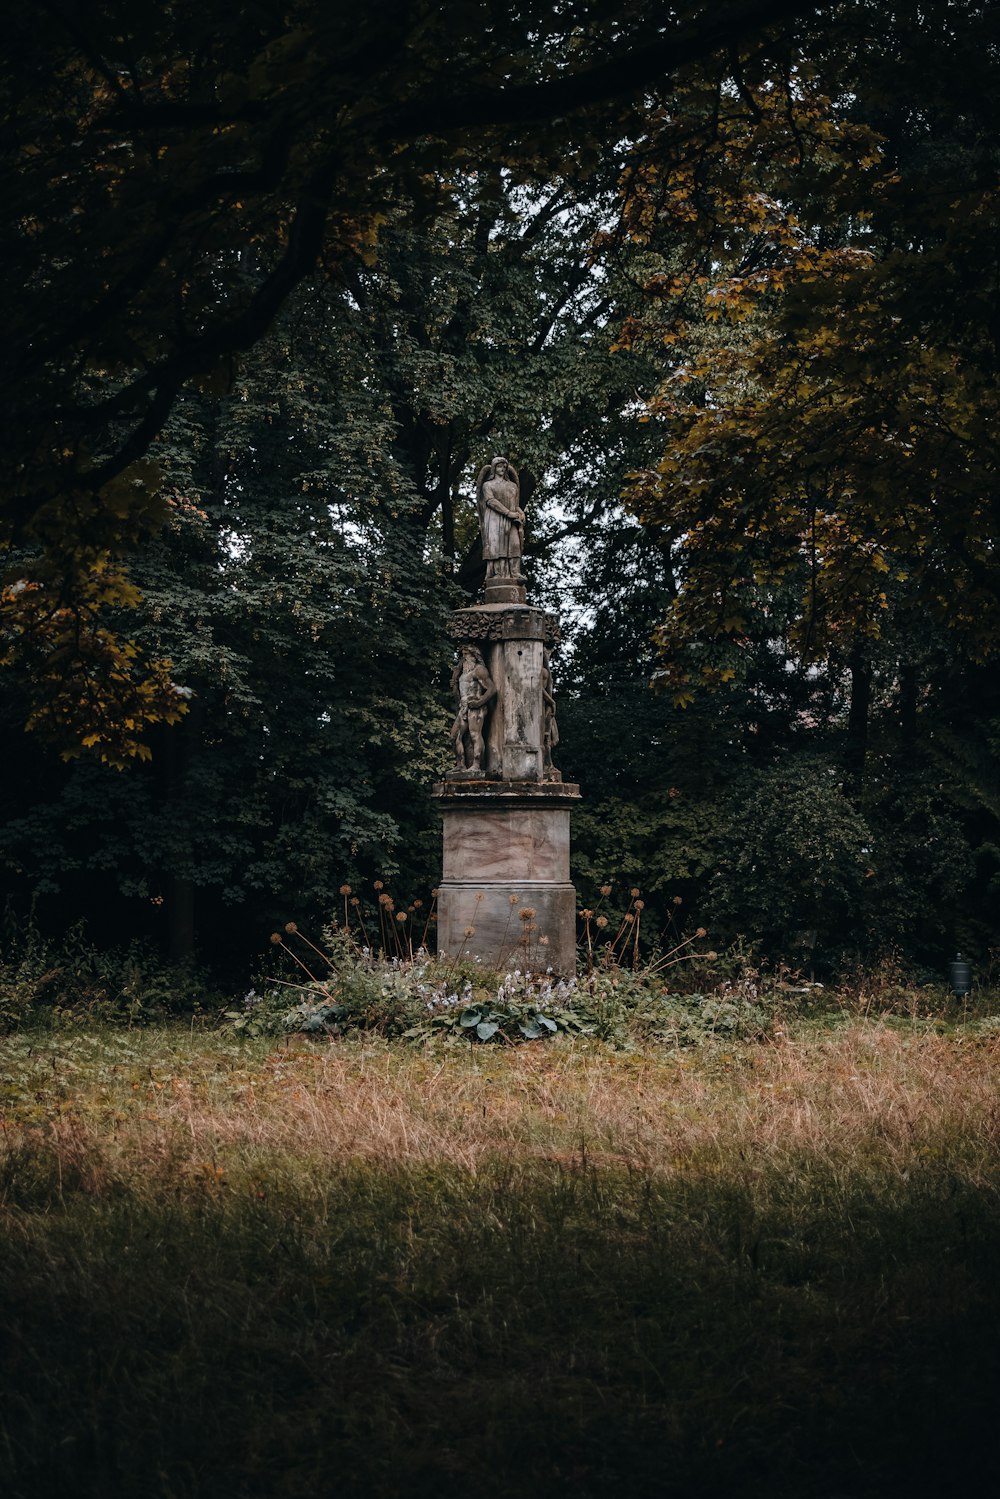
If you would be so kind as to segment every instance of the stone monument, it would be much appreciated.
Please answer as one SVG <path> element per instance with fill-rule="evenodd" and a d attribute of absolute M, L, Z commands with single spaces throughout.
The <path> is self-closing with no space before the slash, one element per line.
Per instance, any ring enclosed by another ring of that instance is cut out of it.
<path fill-rule="evenodd" d="M 560 640 L 557 617 L 528 604 L 521 566 L 525 526 L 517 471 L 505 457 L 498 457 L 479 471 L 476 494 L 486 572 L 483 602 L 454 611 L 448 626 L 459 656 L 451 677 L 457 712 L 450 733 L 456 763 L 432 789 L 443 817 L 443 875 L 438 894 L 438 951 L 449 956 L 470 955 L 493 967 L 518 967 L 572 977 L 576 963 L 576 895 L 569 877 L 570 812 L 579 795 L 579 786 L 564 784 L 552 758 L 559 741 L 550 651 Z"/>

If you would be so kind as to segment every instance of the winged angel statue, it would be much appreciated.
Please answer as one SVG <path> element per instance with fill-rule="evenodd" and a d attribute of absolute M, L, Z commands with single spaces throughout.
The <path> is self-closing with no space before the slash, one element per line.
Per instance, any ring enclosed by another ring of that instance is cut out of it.
<path fill-rule="evenodd" d="M 520 566 L 524 540 L 524 513 L 520 506 L 520 486 L 517 472 L 505 457 L 498 456 L 480 470 L 476 483 L 476 494 L 482 541 L 482 553 L 486 568 L 486 579 L 495 578 L 522 582 Z"/>

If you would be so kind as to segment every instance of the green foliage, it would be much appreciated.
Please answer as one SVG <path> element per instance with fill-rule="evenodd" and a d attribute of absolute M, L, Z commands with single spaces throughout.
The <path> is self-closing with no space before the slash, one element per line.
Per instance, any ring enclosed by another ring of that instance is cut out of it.
<path fill-rule="evenodd" d="M 155 477 L 161 439 L 183 391 L 219 392 L 231 385 L 235 360 L 263 338 L 291 294 L 319 265 L 368 318 L 366 278 L 388 226 L 431 227 L 462 202 L 461 176 L 514 181 L 532 195 L 555 179 L 586 174 L 641 115 L 643 89 L 689 60 L 731 43 L 784 7 L 775 0 L 756 0 L 720 27 L 710 11 L 650 18 L 626 5 L 556 15 L 538 0 L 504 7 L 388 5 L 366 18 L 305 0 L 289 12 L 259 4 L 238 12 L 221 3 L 151 9 L 128 2 L 53 13 L 42 29 L 28 12 L 11 14 L 0 82 L 0 112 L 8 211 L 0 237 L 11 292 L 3 316 L 10 346 L 2 395 L 13 422 L 0 462 L 1 541 L 21 551 L 2 596 L 6 664 L 18 671 L 30 722 L 75 752 L 88 741 L 115 764 L 139 754 L 146 725 L 171 721 L 179 709 L 166 658 L 142 658 L 123 630 L 92 619 L 97 573 L 103 573 L 108 603 L 129 608 L 135 599 L 124 565 L 128 552 L 163 522 L 165 497 Z M 451 315 L 475 295 L 476 267 L 469 267 L 433 299 L 448 337 L 444 347 L 410 338 L 406 302 L 427 280 L 403 274 L 382 285 L 374 319 L 398 353 L 399 401 L 417 421 L 401 440 L 438 451 L 442 490 L 450 490 L 452 457 L 433 429 L 472 418 L 479 436 L 491 430 L 491 399 L 506 371 L 477 386 L 477 338 L 493 343 L 498 366 L 512 363 L 501 332 L 517 316 L 518 298 L 498 299 L 490 332 Z M 573 203 L 546 202 L 545 222 L 572 219 Z M 481 255 L 490 250 L 491 224 L 484 217 L 475 231 Z M 559 314 L 573 294 L 550 284 L 549 304 Z M 516 425 L 537 428 L 539 412 L 521 407 Z"/>
<path fill-rule="evenodd" d="M 137 940 L 112 948 L 99 947 L 89 936 L 83 923 L 78 923 L 57 942 L 43 937 L 33 921 L 19 927 L 7 918 L 4 955 L 0 963 L 0 1031 L 7 1032 L 26 1028 L 86 1025 L 101 1021 L 136 1027 L 175 1016 L 202 1017 L 215 1013 L 224 1001 L 202 972 L 167 964 L 148 946 Z"/>
<path fill-rule="evenodd" d="M 577 981 L 519 970 L 493 974 L 472 961 L 454 963 L 432 959 L 421 951 L 411 958 L 390 957 L 357 947 L 341 930 L 328 958 L 329 975 L 305 985 L 266 984 L 246 996 L 242 1009 L 225 1012 L 234 1030 L 251 1036 L 285 1034 L 340 1036 L 359 1030 L 419 1043 L 508 1044 L 549 1040 L 559 1035 L 591 1036 L 626 1050 L 651 1042 L 673 1047 L 703 1044 L 717 1037 L 751 1040 L 767 1036 L 784 999 L 746 965 L 735 980 L 722 979 L 715 993 L 671 992 L 663 959 L 629 970 L 610 960 Z"/>
<path fill-rule="evenodd" d="M 816 946 L 825 951 L 853 927 L 864 903 L 866 882 L 874 873 L 871 831 L 843 791 L 835 768 L 823 761 L 800 759 L 781 763 L 733 792 L 734 809 L 727 820 L 727 833 L 713 881 L 712 900 L 720 920 L 731 928 L 788 951 Z"/>
<path fill-rule="evenodd" d="M 103 945 L 125 933 L 247 973 L 252 945 L 291 906 L 318 926 L 337 905 L 338 882 L 391 874 L 422 891 L 436 878 L 439 840 L 426 787 L 443 765 L 448 610 L 477 579 L 470 472 L 495 447 L 518 458 L 528 502 L 532 598 L 562 611 L 569 645 L 558 664 L 561 769 L 585 794 L 574 825 L 574 875 L 581 890 L 614 879 L 799 962 L 805 933 L 827 951 L 892 943 L 937 969 L 956 944 L 983 956 L 997 942 L 1000 806 L 996 777 L 996 334 L 987 291 L 996 282 L 995 55 L 987 10 L 975 2 L 885 9 L 859 0 L 822 13 L 762 3 L 716 12 L 524 5 L 489 9 L 396 7 L 362 24 L 318 6 L 141 10 L 129 1 L 38 30 L 32 15 L 12 19 L 0 97 L 11 192 L 3 237 L 14 298 L 8 314 L 10 439 L 0 460 L 4 784 L 0 788 L 0 871 L 17 901 L 39 900 L 54 930 L 84 912 Z M 766 803 L 798 756 L 804 764 L 791 827 Z"/>

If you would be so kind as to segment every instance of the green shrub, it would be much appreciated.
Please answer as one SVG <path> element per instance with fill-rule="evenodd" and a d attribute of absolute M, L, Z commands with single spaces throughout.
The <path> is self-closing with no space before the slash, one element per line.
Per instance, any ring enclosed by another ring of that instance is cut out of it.
<path fill-rule="evenodd" d="M 125 946 L 102 949 L 89 940 L 83 923 L 76 924 L 57 942 L 43 936 L 32 921 L 19 926 L 8 922 L 0 965 L 0 1029 L 7 1031 L 28 1027 L 97 1020 L 134 1025 L 178 1015 L 196 1015 L 219 1010 L 223 1001 L 198 971 L 166 964 L 142 942 L 134 941 Z"/>

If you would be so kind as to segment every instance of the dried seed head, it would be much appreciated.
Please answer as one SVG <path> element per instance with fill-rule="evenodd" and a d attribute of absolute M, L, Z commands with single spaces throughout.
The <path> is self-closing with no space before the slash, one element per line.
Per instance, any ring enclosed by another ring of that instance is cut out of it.
<path fill-rule="evenodd" d="M 378 900 L 379 904 L 387 908 L 391 909 L 393 905 L 393 901 L 391 896 L 387 891 L 379 895 Z"/>
<path fill-rule="evenodd" d="M 469 938 L 475 935 L 475 928 L 472 926 L 467 926 L 464 931 L 464 935 Z"/>
<path fill-rule="evenodd" d="M 608 917 L 601 915 L 596 918 L 596 926 L 601 929 L 604 929 L 608 924 Z"/>
<path fill-rule="evenodd" d="M 282 943 L 282 937 L 280 932 L 273 932 L 270 937 L 271 943 L 277 945 Z"/>
<path fill-rule="evenodd" d="M 350 902 L 351 906 L 356 907 L 360 907 L 360 897 L 354 896 Z"/>
<path fill-rule="evenodd" d="M 415 899 L 412 903 L 411 909 L 418 910 L 422 908 L 423 904 L 422 899 Z"/>
<path fill-rule="evenodd" d="M 634 899 L 640 895 L 640 891 L 638 887 L 632 887 L 630 890 L 630 896 Z"/>
<path fill-rule="evenodd" d="M 637 899 L 634 903 L 635 909 L 638 912 L 642 911 L 645 907 L 645 903 L 641 899 Z"/>
<path fill-rule="evenodd" d="M 297 924 L 293 921 L 286 923 L 284 929 L 286 933 L 294 934 L 298 931 Z"/>
<path fill-rule="evenodd" d="M 683 899 L 679 896 L 674 896 L 672 902 L 674 906 L 679 906 L 683 903 Z"/>
<path fill-rule="evenodd" d="M 516 894 L 512 894 L 509 898 L 509 904 L 512 906 L 518 905 L 520 901 L 520 896 Z"/>
<path fill-rule="evenodd" d="M 592 909 L 588 908 L 582 908 L 579 913 L 581 919 L 590 921 L 589 920 L 593 917 L 594 913 Z"/>
<path fill-rule="evenodd" d="M 707 936 L 707 930 L 703 927 L 697 927 L 695 934 L 695 938 L 702 939 Z"/>
<path fill-rule="evenodd" d="M 343 884 L 340 888 L 339 892 L 341 896 L 350 896 L 352 893 L 352 887 L 348 884 Z"/>
<path fill-rule="evenodd" d="M 407 920 L 407 914 L 404 910 L 396 913 L 395 921 L 402 923 Z"/>
<path fill-rule="evenodd" d="M 717 952 L 713 951 L 709 951 L 704 955 L 707 961 L 713 962 L 717 960 L 718 956 Z"/>
<path fill-rule="evenodd" d="M 376 890 L 382 890 L 384 887 L 384 882 L 381 880 L 375 880 L 372 887 Z"/>
<path fill-rule="evenodd" d="M 550 940 L 548 934 L 542 934 L 539 938 L 539 945 L 549 945 Z"/>
<path fill-rule="evenodd" d="M 524 906 L 519 912 L 519 919 L 523 922 L 530 921 L 536 914 L 536 909 L 529 906 Z"/>
<path fill-rule="evenodd" d="M 611 894 L 612 887 L 610 884 L 605 884 L 600 887 L 600 894 L 605 897 Z"/>

